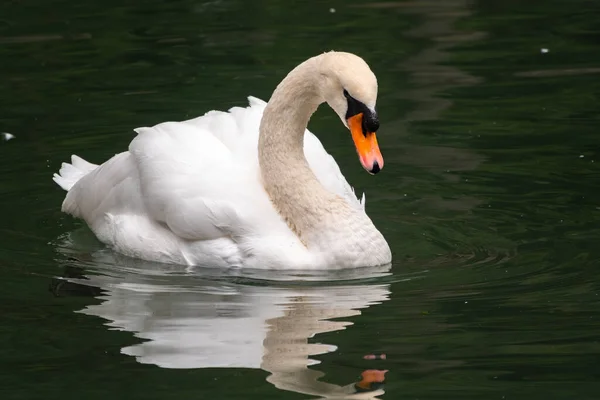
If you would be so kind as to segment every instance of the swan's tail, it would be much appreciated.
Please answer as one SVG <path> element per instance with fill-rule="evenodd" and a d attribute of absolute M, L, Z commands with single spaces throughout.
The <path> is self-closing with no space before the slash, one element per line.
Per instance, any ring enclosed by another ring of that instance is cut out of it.
<path fill-rule="evenodd" d="M 58 173 L 54 173 L 53 179 L 60 187 L 67 191 L 71 189 L 75 183 L 90 172 L 97 168 L 97 165 L 90 163 L 83 159 L 75 155 L 71 155 L 71 163 L 63 163 Z"/>

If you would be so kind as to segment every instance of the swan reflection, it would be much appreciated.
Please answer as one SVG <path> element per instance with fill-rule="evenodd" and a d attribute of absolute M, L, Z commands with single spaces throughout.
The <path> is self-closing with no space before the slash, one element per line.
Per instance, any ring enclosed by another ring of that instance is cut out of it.
<path fill-rule="evenodd" d="M 349 283 L 338 271 L 334 281 L 307 282 L 289 281 L 279 273 L 256 272 L 261 280 L 240 275 L 234 276 L 207 270 L 178 271 L 173 267 L 165 273 L 165 266 L 125 258 L 105 250 L 87 253 L 88 260 L 79 260 L 65 272 L 66 276 L 55 279 L 54 288 L 56 295 L 73 294 L 96 296 L 102 303 L 88 306 L 78 312 L 103 318 L 111 328 L 131 332 L 144 341 L 122 349 L 122 353 L 135 357 L 138 362 L 168 368 L 255 368 L 269 372 L 268 382 L 281 389 L 323 398 L 372 398 L 383 393 L 382 385 L 386 370 L 364 370 L 359 381 L 342 386 L 321 381 L 325 373 L 308 367 L 319 363 L 310 357 L 334 351 L 337 346 L 310 341 L 316 334 L 342 330 L 353 324 L 347 318 L 361 314 L 361 310 L 389 299 L 389 285 L 374 283 Z M 386 267 L 350 272 L 367 278 L 386 275 L 390 269 Z M 101 288 L 97 292 L 86 288 Z M 270 280 L 268 286 L 263 279 Z"/>

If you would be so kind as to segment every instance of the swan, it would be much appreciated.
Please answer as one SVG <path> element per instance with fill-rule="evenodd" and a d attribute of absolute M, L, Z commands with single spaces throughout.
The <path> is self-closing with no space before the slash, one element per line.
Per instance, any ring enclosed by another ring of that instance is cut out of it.
<path fill-rule="evenodd" d="M 268 103 L 250 96 L 248 107 L 234 107 L 227 112 L 211 111 L 200 117 L 180 122 L 164 122 L 152 127 L 137 128 L 127 151 L 117 154 L 101 165 L 92 164 L 73 154 L 70 163 L 63 163 L 53 180 L 68 192 L 62 204 L 62 212 L 84 220 L 98 239 L 113 250 L 131 257 L 166 263 L 199 266 L 269 269 L 336 269 L 383 265 L 391 263 L 391 252 L 388 244 L 366 213 L 364 196 L 359 200 L 341 172 L 333 157 L 327 153 L 318 139 L 306 129 L 309 119 L 321 103 L 327 102 L 350 131 L 362 166 L 371 174 L 379 172 L 384 164 L 376 136 L 379 124 L 375 107 L 378 87 L 376 77 L 363 59 L 351 53 L 331 51 L 308 59 L 292 70 L 275 89 Z"/>

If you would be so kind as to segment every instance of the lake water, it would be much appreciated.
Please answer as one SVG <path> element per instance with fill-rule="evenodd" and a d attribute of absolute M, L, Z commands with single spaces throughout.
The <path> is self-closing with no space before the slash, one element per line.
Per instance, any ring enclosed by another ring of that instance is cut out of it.
<path fill-rule="evenodd" d="M 15 136 L 0 142 L 0 275 L 1 279 L 0 380 L 3 399 L 113 398 L 276 399 L 331 398 L 448 399 L 600 399 L 600 158 L 598 109 L 600 90 L 600 3 L 591 1 L 340 1 L 243 0 L 119 2 L 115 0 L 70 2 L 33 0 L 0 3 L 0 130 Z M 304 59 L 330 49 L 352 51 L 366 59 L 379 78 L 380 143 L 387 167 L 374 178 L 362 171 L 347 132 L 331 110 L 322 106 L 309 125 L 339 162 L 345 176 L 360 191 L 367 191 L 367 211 L 390 243 L 395 261 L 391 267 L 307 276 L 186 268 L 145 263 L 118 256 L 99 245 L 81 223 L 59 212 L 64 193 L 50 179 L 72 152 L 98 163 L 125 149 L 133 135 L 132 128 L 200 115 L 209 110 L 244 105 L 249 94 L 265 99 L 288 71 Z"/>

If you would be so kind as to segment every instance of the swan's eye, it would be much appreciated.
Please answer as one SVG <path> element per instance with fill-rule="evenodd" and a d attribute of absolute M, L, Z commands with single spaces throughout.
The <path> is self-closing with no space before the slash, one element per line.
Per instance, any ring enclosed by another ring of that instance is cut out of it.
<path fill-rule="evenodd" d="M 364 112 L 367 108 L 363 103 L 357 100 L 353 97 L 345 90 L 344 89 L 344 94 L 347 100 L 347 110 L 346 117 L 347 119 L 351 117 Z"/>

